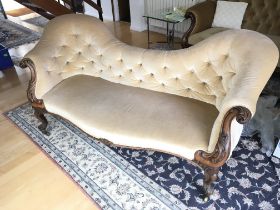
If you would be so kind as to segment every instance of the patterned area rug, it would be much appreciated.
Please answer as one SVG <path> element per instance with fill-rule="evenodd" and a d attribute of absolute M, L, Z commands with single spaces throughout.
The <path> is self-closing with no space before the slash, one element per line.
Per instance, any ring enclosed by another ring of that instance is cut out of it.
<path fill-rule="evenodd" d="M 2 19 L 0 17 L 0 43 L 5 46 L 5 47 L 10 48 L 16 47 L 39 39 L 40 38 L 40 34 L 36 32 L 17 24 L 11 21 Z"/>
<path fill-rule="evenodd" d="M 40 16 L 39 16 L 37 17 L 36 17 L 24 20 L 25 22 L 41 27 L 45 27 L 49 20 L 44 17 Z"/>
<path fill-rule="evenodd" d="M 275 210 L 280 208 L 280 160 L 274 157 L 269 158 L 261 153 L 258 139 L 243 137 L 225 166 L 219 172 L 219 180 L 216 184 L 214 193 L 209 202 L 205 203 L 201 200 L 203 175 L 200 169 L 185 160 L 164 153 L 142 150 L 135 150 L 117 147 L 108 147 L 94 138 L 89 136 L 74 125 L 58 117 L 47 115 L 50 124 L 51 136 L 43 136 L 37 129 L 38 122 L 33 116 L 33 112 L 29 104 L 25 104 L 6 113 L 6 116 L 10 119 L 21 129 L 51 158 L 72 177 L 79 186 L 103 209 L 119 209 L 136 210 L 151 209 L 155 210 L 172 209 L 189 209 L 193 210 L 206 209 L 225 209 L 229 210 L 238 209 L 248 209 Z"/>

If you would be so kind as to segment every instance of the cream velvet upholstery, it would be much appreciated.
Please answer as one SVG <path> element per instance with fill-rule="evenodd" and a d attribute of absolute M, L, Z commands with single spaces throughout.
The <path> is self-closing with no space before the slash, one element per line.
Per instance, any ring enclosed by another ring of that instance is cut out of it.
<path fill-rule="evenodd" d="M 207 150 L 209 143 L 209 139 L 214 122 L 218 115 L 218 112 L 215 106 L 192 99 L 184 97 L 152 91 L 140 88 L 126 86 L 104 80 L 100 78 L 83 75 L 77 75 L 66 80 L 60 83 L 45 95 L 43 97 L 44 102 L 50 112 L 59 114 L 77 125 L 86 132 L 98 138 L 104 138 L 109 140 L 116 144 L 134 147 L 151 148 L 179 155 L 186 158 L 193 159 L 195 152 L 200 149 Z"/>
<path fill-rule="evenodd" d="M 213 35 L 230 29 L 226 28 L 218 27 L 213 27 L 197 33 L 190 35 L 189 40 L 188 38 L 188 43 L 192 45 L 194 45 L 208 38 Z M 280 36 L 268 35 L 267 35 L 275 44 L 278 48 L 279 51 L 280 49 Z M 280 60 L 279 58 L 277 66 L 280 67 Z"/>
<path fill-rule="evenodd" d="M 115 38 L 100 21 L 92 17 L 81 15 L 66 15 L 54 19 L 47 26 L 40 41 L 34 49 L 25 56 L 32 59 L 37 69 L 37 80 L 35 92 L 37 98 L 46 98 L 45 108 L 61 115 L 62 108 L 56 105 L 56 97 L 52 100 L 48 94 L 58 84 L 65 88 L 63 83 L 73 76 L 82 74 L 101 78 L 110 82 L 162 92 L 195 99 L 215 106 L 219 112 L 212 129 L 208 146 L 208 151 L 213 151 L 217 141 L 223 119 L 228 110 L 235 106 L 243 106 L 247 108 L 254 114 L 257 100 L 262 90 L 272 73 L 278 60 L 278 50 L 274 43 L 265 36 L 255 32 L 244 30 L 231 30 L 217 34 L 191 48 L 174 51 L 163 51 L 142 49 L 126 45 Z M 64 107 L 68 107 L 72 104 L 79 103 L 74 97 L 71 104 L 58 105 Z M 85 122 L 77 116 L 76 124 L 79 126 Z M 181 140 L 173 139 L 169 141 L 180 142 Z M 74 82 L 72 85 L 79 88 Z M 93 88 L 89 88 L 89 93 Z M 79 113 L 71 113 L 75 115 Z"/>

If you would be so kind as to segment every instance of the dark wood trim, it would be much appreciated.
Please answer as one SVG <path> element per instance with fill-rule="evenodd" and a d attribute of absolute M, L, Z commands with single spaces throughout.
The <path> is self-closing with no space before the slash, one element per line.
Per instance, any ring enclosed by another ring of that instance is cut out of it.
<path fill-rule="evenodd" d="M 85 2 L 95 9 L 99 12 L 103 13 L 101 5 L 101 2 L 100 5 L 99 5 L 91 0 L 84 0 L 84 2 Z"/>
<path fill-rule="evenodd" d="M 41 0 L 29 0 L 29 2 L 40 7 L 44 9 L 44 10 L 49 12 L 55 16 L 61 16 L 59 15 L 70 14 L 74 12 L 64 6 L 55 1 L 51 0 L 47 1 Z"/>
<path fill-rule="evenodd" d="M 209 196 L 213 193 L 213 188 L 212 184 L 217 178 L 217 174 L 221 166 L 226 162 L 229 157 L 231 150 L 231 124 L 234 119 L 236 119 L 238 123 L 243 124 L 247 123 L 251 118 L 251 113 L 248 109 L 244 107 L 238 106 L 239 107 L 234 107 L 230 109 L 224 117 L 218 141 L 213 152 L 209 153 L 201 150 L 198 150 L 195 154 L 194 161 L 204 169 L 204 173 L 205 175 L 204 180 L 205 200 L 208 200 Z"/>
<path fill-rule="evenodd" d="M 23 58 L 25 59 L 21 60 L 20 65 L 21 68 L 26 68 L 28 67 L 30 71 L 31 77 L 29 81 L 27 92 L 27 97 L 29 101 L 32 105 L 33 106 L 43 109 L 45 109 L 45 107 L 42 99 L 37 99 L 35 95 L 35 88 L 37 79 L 36 70 L 35 66 L 32 60 L 28 58 Z"/>
<path fill-rule="evenodd" d="M 189 28 L 185 33 L 182 38 L 181 44 L 182 48 L 187 48 L 193 45 L 189 44 L 188 40 L 193 31 L 195 27 L 196 22 L 196 18 L 194 14 L 190 12 L 187 12 L 185 16 L 186 19 L 190 19 L 191 23 Z"/>
<path fill-rule="evenodd" d="M 48 122 L 45 116 L 44 115 L 45 113 L 49 113 L 45 110 L 47 109 L 44 109 L 32 106 L 33 108 L 35 117 L 38 119 L 41 124 L 38 127 L 41 132 L 46 135 L 50 135 L 49 131 L 47 131 Z"/>
<path fill-rule="evenodd" d="M 103 20 L 103 14 L 101 2 L 101 0 L 97 0 L 97 5 L 100 9 L 101 7 L 101 10 L 98 11 L 99 15 L 99 18 L 102 22 Z"/>
<path fill-rule="evenodd" d="M 28 87 L 27 90 L 27 96 L 28 100 L 31 104 L 34 111 L 34 113 L 35 117 L 39 120 L 41 124 L 38 127 L 44 135 L 49 135 L 49 131 L 48 133 L 47 128 L 48 122 L 44 115 L 47 111 L 45 108 L 45 107 L 44 103 L 42 99 L 37 99 L 35 95 L 35 88 L 37 79 L 36 70 L 35 66 L 32 60 L 28 58 L 24 58 L 20 63 L 20 67 L 22 68 L 26 68 L 28 67 L 30 71 L 31 77 L 29 81 Z"/>

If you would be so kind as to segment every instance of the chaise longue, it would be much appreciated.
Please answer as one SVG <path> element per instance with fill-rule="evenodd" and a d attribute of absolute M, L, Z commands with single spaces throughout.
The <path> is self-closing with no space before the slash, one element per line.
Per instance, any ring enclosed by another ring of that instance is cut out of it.
<path fill-rule="evenodd" d="M 145 49 L 129 46 L 116 39 L 101 21 L 93 17 L 82 15 L 71 14 L 58 17 L 52 20 L 47 26 L 39 42 L 23 59 L 20 64 L 22 68 L 28 67 L 31 73 L 31 77 L 27 92 L 27 96 L 34 110 L 35 115 L 40 122 L 39 128 L 44 134 L 49 135 L 51 131 L 47 128 L 48 123 L 44 115 L 46 113 L 56 114 L 70 121 L 89 134 L 97 138 L 106 139 L 105 142 L 128 147 L 151 149 L 168 153 L 191 160 L 204 170 L 204 179 L 205 201 L 213 193 L 213 183 L 217 178 L 218 170 L 228 159 L 239 140 L 244 123 L 248 122 L 255 111 L 257 99 L 276 66 L 279 54 L 277 48 L 269 38 L 256 32 L 245 30 L 229 30 L 213 36 L 187 49 L 164 51 Z"/>

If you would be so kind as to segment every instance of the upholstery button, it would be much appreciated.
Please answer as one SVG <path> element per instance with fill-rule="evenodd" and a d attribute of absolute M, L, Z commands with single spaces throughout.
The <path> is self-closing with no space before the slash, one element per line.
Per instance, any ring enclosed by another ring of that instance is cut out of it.
<path fill-rule="evenodd" d="M 80 51 L 77 53 L 80 55 L 83 53 Z"/>
<path fill-rule="evenodd" d="M 178 80 L 178 77 L 175 77 L 175 80 Z"/>
<path fill-rule="evenodd" d="M 165 66 L 162 68 L 166 70 L 168 68 Z"/>
<path fill-rule="evenodd" d="M 139 82 L 142 83 L 142 80 L 140 78 Z"/>
<path fill-rule="evenodd" d="M 104 70 L 100 70 L 100 73 L 104 72 L 102 71 Z"/>
<path fill-rule="evenodd" d="M 153 73 L 149 73 L 151 74 L 149 75 L 153 77 L 155 75 Z"/>
<path fill-rule="evenodd" d="M 132 72 L 134 70 L 130 69 L 129 68 L 129 72 Z"/>
<path fill-rule="evenodd" d="M 143 64 L 142 63 L 139 64 L 142 68 Z"/>
<path fill-rule="evenodd" d="M 84 67 L 80 68 L 83 70 L 84 70 Z"/>
<path fill-rule="evenodd" d="M 190 91 L 192 90 L 189 88 L 186 89 L 188 93 Z"/>
<path fill-rule="evenodd" d="M 160 85 L 165 86 L 165 84 L 163 83 Z"/>
<path fill-rule="evenodd" d="M 202 83 L 204 86 L 208 84 L 206 82 L 202 82 Z"/>
<path fill-rule="evenodd" d="M 67 60 L 66 65 L 69 65 L 71 63 L 68 61 Z"/>
<path fill-rule="evenodd" d="M 221 76 L 219 76 L 219 80 L 223 80 L 223 77 Z"/>
<path fill-rule="evenodd" d="M 88 44 L 88 47 L 91 47 L 91 44 Z"/>
<path fill-rule="evenodd" d="M 120 79 L 122 76 L 123 75 L 119 75 Z"/>
<path fill-rule="evenodd" d="M 120 59 L 120 62 L 123 62 L 123 59 Z"/>
<path fill-rule="evenodd" d="M 93 64 L 96 62 L 92 61 L 90 62 Z"/>

